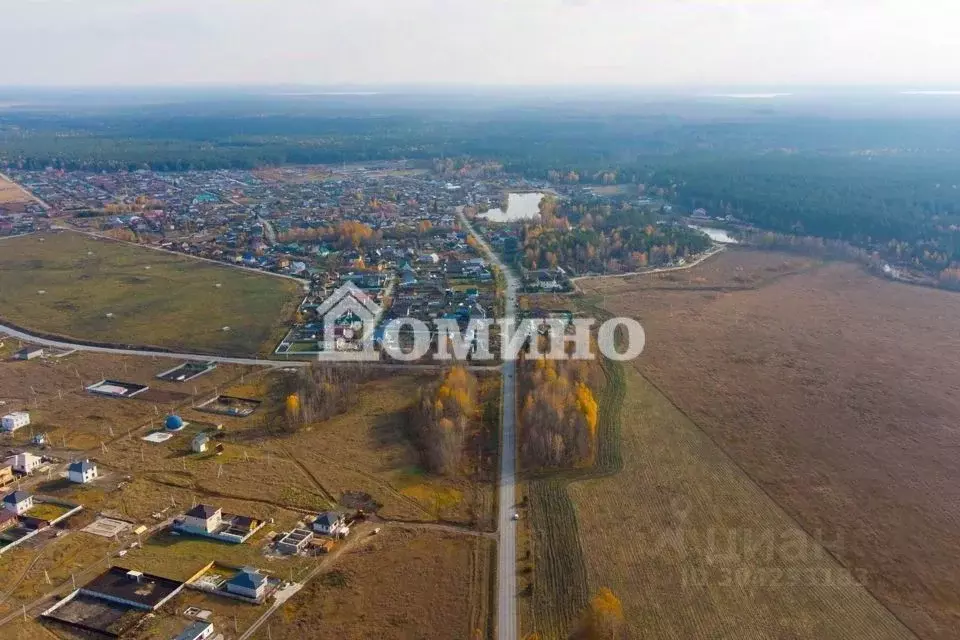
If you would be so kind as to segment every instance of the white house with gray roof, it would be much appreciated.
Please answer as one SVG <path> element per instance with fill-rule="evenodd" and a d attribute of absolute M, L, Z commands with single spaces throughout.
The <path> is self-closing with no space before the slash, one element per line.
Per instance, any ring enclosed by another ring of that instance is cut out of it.
<path fill-rule="evenodd" d="M 83 460 L 71 463 L 68 468 L 67 476 L 69 481 L 74 483 L 85 484 L 90 482 L 98 477 L 98 470 L 97 465 L 89 460 Z"/>

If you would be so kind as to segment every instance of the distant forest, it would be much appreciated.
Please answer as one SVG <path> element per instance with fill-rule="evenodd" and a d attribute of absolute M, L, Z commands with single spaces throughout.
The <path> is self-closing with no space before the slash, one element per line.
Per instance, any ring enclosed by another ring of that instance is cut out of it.
<path fill-rule="evenodd" d="M 510 173 L 562 183 L 643 185 L 688 210 L 703 208 L 711 215 L 728 215 L 771 231 L 839 240 L 880 252 L 893 261 L 936 272 L 960 264 L 960 117 L 944 113 L 923 117 L 884 112 L 826 117 L 811 110 L 780 110 L 703 105 L 581 101 L 497 104 L 406 99 L 376 104 L 346 98 L 325 102 L 247 97 L 235 100 L 184 101 L 172 104 L 56 107 L 0 110 L 0 164 L 36 169 L 49 167 L 108 171 L 147 168 L 164 171 L 255 167 L 288 164 L 330 164 L 405 158 L 429 163 L 439 157 L 496 160 Z"/>

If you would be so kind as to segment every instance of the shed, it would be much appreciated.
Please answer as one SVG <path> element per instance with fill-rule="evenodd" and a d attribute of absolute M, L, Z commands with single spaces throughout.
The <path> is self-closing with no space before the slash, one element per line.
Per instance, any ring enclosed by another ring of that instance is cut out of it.
<path fill-rule="evenodd" d="M 192 451 L 196 453 L 202 453 L 207 451 L 210 439 L 208 435 L 204 433 L 198 433 L 193 439 L 191 445 Z"/>
<path fill-rule="evenodd" d="M 16 352 L 14 357 L 18 360 L 31 360 L 37 358 L 42 357 L 44 352 L 42 347 L 26 347 Z"/>

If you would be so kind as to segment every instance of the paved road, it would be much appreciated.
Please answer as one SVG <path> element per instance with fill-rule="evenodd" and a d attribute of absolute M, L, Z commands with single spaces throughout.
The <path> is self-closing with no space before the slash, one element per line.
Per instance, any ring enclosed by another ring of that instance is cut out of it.
<path fill-rule="evenodd" d="M 516 522 L 511 519 L 516 507 L 515 468 L 516 443 L 515 438 L 516 382 L 516 362 L 511 360 L 504 363 L 502 369 L 502 407 L 501 460 L 498 526 L 499 535 L 497 580 L 498 584 L 497 631 L 497 640 L 516 640 L 518 636 L 516 561 Z M 491 261 L 498 266 L 506 279 L 505 318 L 516 318 L 518 282 L 515 277 L 461 213 L 460 217 L 464 225 L 474 236 Z"/>
<path fill-rule="evenodd" d="M 177 353 L 130 349 L 115 347 L 101 347 L 47 339 L 4 325 L 0 324 L 0 340 L 6 336 L 40 346 L 71 350 L 131 356 L 154 357 L 182 360 L 220 363 L 283 368 L 309 367 L 315 360 L 273 360 L 229 357 L 188 353 Z M 441 372 L 447 369 L 448 365 L 392 363 L 372 361 L 356 363 L 367 367 L 388 370 L 425 372 Z M 479 371 L 496 369 L 496 365 L 483 365 L 471 364 L 467 368 Z M 323 362 L 330 364 L 338 364 L 335 360 Z M 353 364 L 348 360 L 346 364 Z"/>

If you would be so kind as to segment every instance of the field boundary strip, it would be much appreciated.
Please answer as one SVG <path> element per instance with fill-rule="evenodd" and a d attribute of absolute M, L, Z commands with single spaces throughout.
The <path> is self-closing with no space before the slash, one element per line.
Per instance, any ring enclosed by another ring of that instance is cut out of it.
<path fill-rule="evenodd" d="M 625 374 L 621 363 L 603 359 L 601 363 L 606 379 L 600 398 L 597 456 L 593 468 L 549 474 L 550 478 L 531 476 L 528 487 L 531 522 L 555 524 L 548 527 L 531 527 L 535 555 L 532 597 L 533 630 L 545 638 L 564 637 L 588 602 L 590 588 L 584 554 L 581 546 L 576 509 L 567 489 L 571 483 L 617 475 L 623 467 L 620 445 L 621 413 L 626 391 Z"/>

